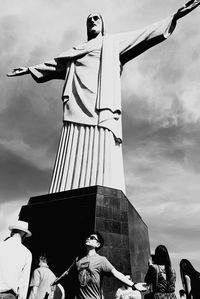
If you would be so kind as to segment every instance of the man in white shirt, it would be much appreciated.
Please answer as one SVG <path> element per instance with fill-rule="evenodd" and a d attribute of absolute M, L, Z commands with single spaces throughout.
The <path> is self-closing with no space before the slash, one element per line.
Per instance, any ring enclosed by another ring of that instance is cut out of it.
<path fill-rule="evenodd" d="M 39 258 L 39 266 L 38 268 L 34 270 L 33 275 L 32 275 L 30 284 L 31 290 L 30 294 L 29 299 L 43 299 L 47 297 L 51 292 L 51 284 L 55 281 L 56 277 L 52 271 L 50 269 L 48 265 L 47 259 L 45 254 L 41 254 Z"/>
<path fill-rule="evenodd" d="M 0 299 L 16 299 L 14 298 L 22 299 L 26 299 L 29 281 L 30 273 L 32 258 L 32 254 L 22 243 L 25 237 L 30 237 L 31 233 L 28 229 L 28 223 L 24 221 L 18 220 L 15 225 L 9 226 L 9 230 L 12 232 L 9 238 L 2 242 L 0 242 Z"/>

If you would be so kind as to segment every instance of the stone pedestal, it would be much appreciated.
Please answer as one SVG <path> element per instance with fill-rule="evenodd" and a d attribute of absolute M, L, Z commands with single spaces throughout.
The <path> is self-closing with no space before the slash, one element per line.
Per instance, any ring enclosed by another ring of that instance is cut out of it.
<path fill-rule="evenodd" d="M 48 257 L 50 266 L 54 273 L 58 276 L 68 268 L 78 254 L 79 255 L 83 250 L 84 239 L 94 230 L 99 231 L 103 236 L 105 240 L 105 245 L 98 254 L 105 255 L 112 264 L 120 271 L 124 273 L 132 273 L 133 281 L 143 281 L 147 268 L 147 264 L 150 252 L 148 233 L 147 227 L 135 209 L 123 193 L 119 190 L 99 186 L 95 186 L 51 194 L 31 197 L 27 205 L 22 207 L 18 219 L 28 221 L 33 235 L 26 242 L 26 246 L 33 252 L 33 259 L 40 253 L 45 251 Z M 104 279 L 104 291 L 105 299 L 114 298 L 114 294 L 116 290 L 121 284 L 115 279 L 111 277 Z M 73 290 L 74 280 L 66 279 L 62 283 L 66 291 L 69 299 Z M 33 267 L 37 266 L 33 262 Z"/>

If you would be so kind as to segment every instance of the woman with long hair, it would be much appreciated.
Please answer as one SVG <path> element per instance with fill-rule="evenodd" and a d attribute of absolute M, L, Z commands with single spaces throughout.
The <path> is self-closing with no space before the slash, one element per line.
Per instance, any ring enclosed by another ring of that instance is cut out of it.
<path fill-rule="evenodd" d="M 180 273 L 182 281 L 183 287 L 185 289 L 186 293 L 186 298 L 189 299 L 199 299 L 200 297 L 200 274 L 192 265 L 190 261 L 186 259 L 182 259 L 180 263 Z"/>
<path fill-rule="evenodd" d="M 153 295 L 155 299 L 176 299 L 175 291 L 175 287 L 176 275 L 175 270 L 172 268 L 170 259 L 169 254 L 167 248 L 163 245 L 158 245 L 155 250 L 155 254 L 149 262 L 149 267 L 147 273 L 145 277 L 145 282 L 152 287 L 152 289 Z"/>

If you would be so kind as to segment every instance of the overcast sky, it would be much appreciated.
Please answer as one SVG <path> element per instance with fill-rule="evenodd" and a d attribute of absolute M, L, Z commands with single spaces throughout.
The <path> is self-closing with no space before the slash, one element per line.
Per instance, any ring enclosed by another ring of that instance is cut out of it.
<path fill-rule="evenodd" d="M 199 252 L 200 248 L 200 206 L 199 202 L 200 186 L 200 32 L 199 24 L 200 7 L 180 21 L 172 36 L 166 41 L 146 52 L 126 65 L 122 77 L 123 126 L 124 142 L 123 146 L 127 196 L 148 226 L 152 252 L 158 244 L 165 244 L 169 250 L 173 264 L 176 268 L 178 277 L 177 290 L 181 287 L 178 264 L 181 258 L 187 258 L 200 270 Z M 140 28 L 167 17 L 184 4 L 182 0 L 41 0 L 0 0 L 0 130 L 0 239 L 7 235 L 7 226 L 17 218 L 21 205 L 26 204 L 30 197 L 47 193 L 62 125 L 62 110 L 61 93 L 63 82 L 57 80 L 42 84 L 35 83 L 30 76 L 8 78 L 4 75 L 15 67 L 33 65 L 47 60 L 75 45 L 86 40 L 86 17 L 91 12 L 99 12 L 104 16 L 106 32 L 111 33 L 129 31 Z"/>

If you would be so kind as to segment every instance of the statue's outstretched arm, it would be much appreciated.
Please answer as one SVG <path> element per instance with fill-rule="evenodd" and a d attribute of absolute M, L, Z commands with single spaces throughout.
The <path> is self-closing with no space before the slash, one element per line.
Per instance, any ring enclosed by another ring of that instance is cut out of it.
<path fill-rule="evenodd" d="M 177 20 L 183 17 L 189 13 L 200 5 L 200 0 L 191 0 L 188 2 L 175 13 L 174 18 L 176 20 Z"/>
<path fill-rule="evenodd" d="M 6 74 L 8 75 L 6 76 L 11 77 L 24 75 L 29 73 L 29 69 L 26 67 L 19 67 L 14 69 L 10 72 Z"/>
<path fill-rule="evenodd" d="M 20 76 L 28 74 L 30 74 L 34 80 L 38 83 L 41 83 L 46 82 L 52 79 L 60 79 L 64 80 L 65 79 L 67 64 L 65 60 L 63 59 L 54 58 L 46 62 L 40 64 L 27 67 L 21 67 L 15 68 L 10 72 L 6 75 L 9 77 Z"/>

